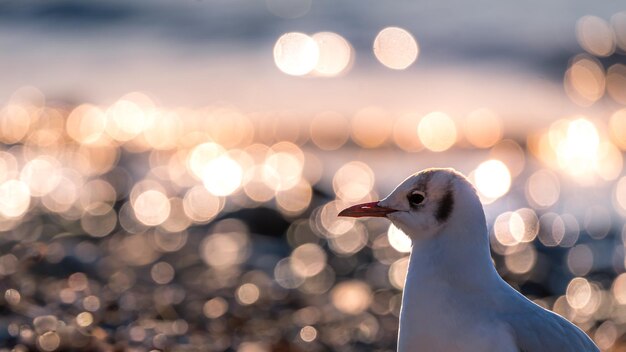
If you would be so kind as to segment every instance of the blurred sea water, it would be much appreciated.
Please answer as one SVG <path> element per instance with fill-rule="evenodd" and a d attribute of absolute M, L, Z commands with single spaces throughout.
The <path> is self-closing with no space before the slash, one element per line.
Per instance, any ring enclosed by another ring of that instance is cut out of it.
<path fill-rule="evenodd" d="M 357 221 L 336 218 L 339 209 L 356 203 L 381 199 L 408 175 L 427 167 L 454 167 L 468 176 L 484 201 L 494 262 L 501 276 L 528 297 L 576 323 L 606 351 L 626 351 L 626 269 L 625 254 L 626 178 L 623 167 L 626 144 L 626 89 L 624 8 L 618 2 L 555 1 L 497 2 L 432 1 L 415 2 L 271 0 L 263 1 L 73 0 L 0 2 L 0 207 L 0 350 L 167 351 L 392 351 L 395 347 L 398 313 L 410 242 L 384 219 Z M 351 66 L 336 76 L 288 76 L 271 50 L 286 32 L 317 33 L 323 31 L 339 34 L 351 45 Z M 412 34 L 419 45 L 417 60 L 404 70 L 393 70 L 377 61 L 373 42 L 382 28 L 397 25 Z M 589 21 L 592 35 L 609 27 L 612 46 L 604 53 L 602 36 L 585 41 L 582 18 Z"/>

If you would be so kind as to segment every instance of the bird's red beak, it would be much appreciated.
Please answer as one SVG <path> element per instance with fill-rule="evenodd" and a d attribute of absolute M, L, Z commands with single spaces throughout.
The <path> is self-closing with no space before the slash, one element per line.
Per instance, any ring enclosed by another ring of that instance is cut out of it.
<path fill-rule="evenodd" d="M 387 214 L 397 211 L 396 209 L 387 208 L 387 207 L 380 206 L 378 201 L 375 202 L 365 203 L 352 206 L 345 209 L 340 212 L 337 216 L 352 217 L 386 217 Z"/>

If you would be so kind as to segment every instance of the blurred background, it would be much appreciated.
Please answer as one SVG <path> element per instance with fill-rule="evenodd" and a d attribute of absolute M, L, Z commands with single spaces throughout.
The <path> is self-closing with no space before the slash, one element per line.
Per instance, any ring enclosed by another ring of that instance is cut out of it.
<path fill-rule="evenodd" d="M 92 0 L 2 0 L 0 12 L 0 351 L 394 351 L 400 302 L 411 242 L 385 219 L 352 220 L 335 216 L 346 206 L 383 197 L 408 175 L 427 167 L 454 167 L 470 177 L 485 205 L 495 266 L 506 280 L 530 299 L 578 324 L 605 351 L 626 351 L 626 294 L 625 253 L 626 182 L 623 161 L 626 144 L 626 13 L 622 3 L 573 0 L 503 2 L 494 0 L 397 1 L 392 4 L 368 0 L 228 0 Z"/>

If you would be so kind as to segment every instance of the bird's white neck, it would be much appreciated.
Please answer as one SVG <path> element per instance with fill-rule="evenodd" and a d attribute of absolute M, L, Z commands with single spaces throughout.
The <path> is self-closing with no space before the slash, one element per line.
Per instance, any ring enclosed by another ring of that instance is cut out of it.
<path fill-rule="evenodd" d="M 474 224 L 464 224 L 467 226 L 449 226 L 436 236 L 427 240 L 418 241 L 414 243 L 410 258 L 407 276 L 407 284 L 414 284 L 416 289 L 427 290 L 430 283 L 446 284 L 452 287 L 463 290 L 472 289 L 487 289 L 500 280 L 492 261 L 489 249 L 488 236 L 484 225 L 478 227 Z M 483 233 L 479 234 L 466 232 L 471 229 L 473 231 L 480 229 Z M 413 293 L 405 290 L 405 296 Z M 406 288 L 412 290 L 412 285 Z"/>
<path fill-rule="evenodd" d="M 468 304 L 464 306 L 480 305 L 487 301 L 490 295 L 501 290 L 504 283 L 495 270 L 490 254 L 488 236 L 482 207 L 471 207 L 469 211 L 455 213 L 436 235 L 427 239 L 414 239 L 403 296 L 400 320 L 399 351 L 414 351 L 412 347 L 417 343 L 427 346 L 436 346 L 441 338 L 448 339 L 446 331 L 452 330 L 459 320 L 457 314 L 457 303 L 462 300 Z M 457 348 L 449 345 L 442 350 Z"/>

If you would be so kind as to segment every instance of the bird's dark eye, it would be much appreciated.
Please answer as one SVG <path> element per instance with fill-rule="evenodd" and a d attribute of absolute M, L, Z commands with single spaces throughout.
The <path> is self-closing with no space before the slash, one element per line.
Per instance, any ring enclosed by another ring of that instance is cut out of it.
<path fill-rule="evenodd" d="M 419 191 L 413 191 L 409 194 L 408 199 L 409 203 L 412 205 L 418 205 L 422 203 L 425 199 L 425 195 L 423 192 Z"/>

